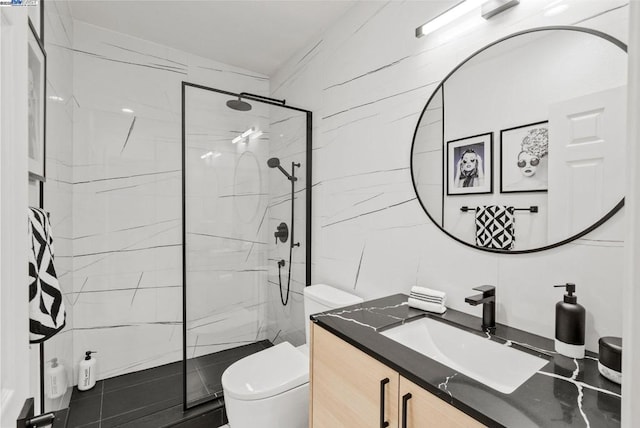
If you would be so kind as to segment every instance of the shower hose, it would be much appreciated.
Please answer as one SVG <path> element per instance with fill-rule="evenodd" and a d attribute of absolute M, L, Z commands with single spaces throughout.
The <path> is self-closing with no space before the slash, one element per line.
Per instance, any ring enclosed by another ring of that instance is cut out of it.
<path fill-rule="evenodd" d="M 281 274 L 281 268 L 284 263 L 284 261 L 278 263 L 278 271 L 279 283 L 280 299 L 283 306 L 286 306 L 288 303 L 290 292 L 291 273 L 292 259 L 292 254 L 293 246 L 290 246 L 289 255 L 289 261 L 288 276 L 286 290 L 286 295 L 283 296 L 283 290 Z"/>

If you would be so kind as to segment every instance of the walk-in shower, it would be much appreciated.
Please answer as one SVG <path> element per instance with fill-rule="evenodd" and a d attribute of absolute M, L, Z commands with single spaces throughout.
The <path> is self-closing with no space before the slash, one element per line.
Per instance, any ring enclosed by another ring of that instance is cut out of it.
<path fill-rule="evenodd" d="M 295 343 L 304 343 L 303 288 L 310 283 L 311 135 L 311 112 L 288 106 L 285 101 L 245 92 L 234 93 L 183 82 L 182 103 L 183 184 L 183 337 L 184 401 L 185 409 L 222 395 L 220 377 L 225 368 L 239 358 L 285 340 Z M 286 281 L 281 272 L 283 266 L 288 273 Z M 291 170 L 282 166 L 291 163 Z"/>

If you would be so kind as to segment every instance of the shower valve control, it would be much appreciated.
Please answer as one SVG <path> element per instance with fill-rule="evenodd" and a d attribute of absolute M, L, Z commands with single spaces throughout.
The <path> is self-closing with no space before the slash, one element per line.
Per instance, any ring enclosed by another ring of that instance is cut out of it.
<path fill-rule="evenodd" d="M 278 238 L 283 243 L 287 241 L 289 236 L 289 232 L 287 224 L 283 222 L 282 222 L 277 226 L 277 230 L 278 231 L 274 232 L 274 236 L 276 239 L 276 245 L 278 242 Z"/>

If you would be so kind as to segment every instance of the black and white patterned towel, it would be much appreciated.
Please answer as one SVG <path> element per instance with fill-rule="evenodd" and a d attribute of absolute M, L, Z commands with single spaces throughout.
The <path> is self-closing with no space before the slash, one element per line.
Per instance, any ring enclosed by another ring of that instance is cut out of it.
<path fill-rule="evenodd" d="M 514 225 L 515 221 L 514 212 L 514 207 L 510 206 L 489 205 L 487 206 L 480 206 L 476 208 L 475 220 L 476 226 L 476 245 L 486 248 L 509 250 L 513 249 L 515 242 L 515 230 Z"/>
<path fill-rule="evenodd" d="M 30 343 L 37 343 L 43 342 L 64 328 L 66 320 L 66 313 L 62 295 L 54 266 L 54 258 L 52 232 L 48 216 L 43 210 L 35 208 L 29 208 L 28 212 L 29 218 L 28 228 L 30 245 L 29 258 L 29 296 L 30 318 Z"/>

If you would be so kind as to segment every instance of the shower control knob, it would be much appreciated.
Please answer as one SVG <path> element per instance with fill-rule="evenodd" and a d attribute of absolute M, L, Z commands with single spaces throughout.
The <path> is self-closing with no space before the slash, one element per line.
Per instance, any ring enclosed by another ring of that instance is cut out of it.
<path fill-rule="evenodd" d="M 277 226 L 277 230 L 274 234 L 276 245 L 278 242 L 278 238 L 282 243 L 286 242 L 289 236 L 289 232 L 287 224 L 283 222 L 282 222 Z"/>

